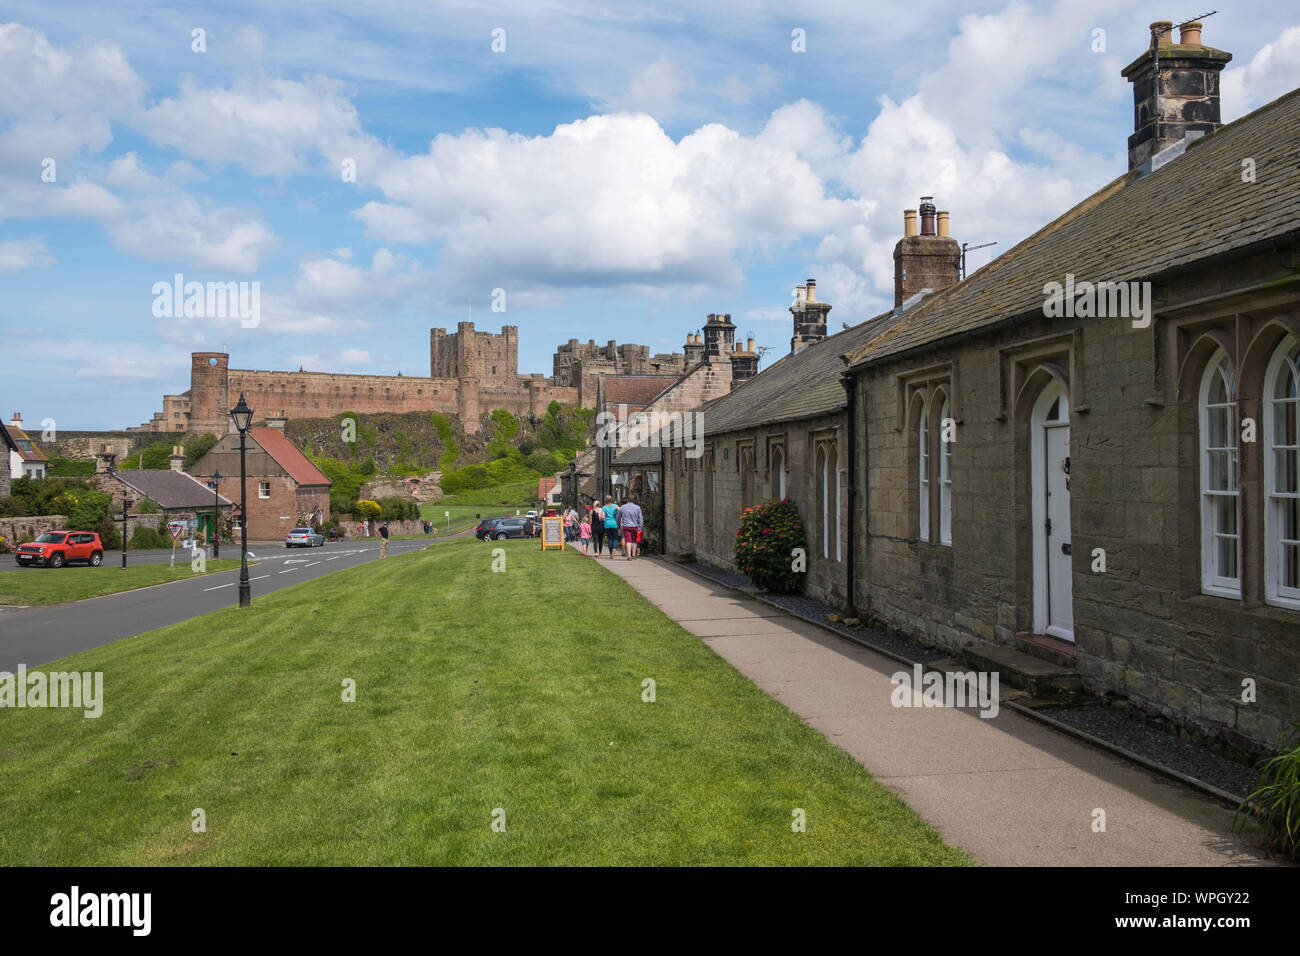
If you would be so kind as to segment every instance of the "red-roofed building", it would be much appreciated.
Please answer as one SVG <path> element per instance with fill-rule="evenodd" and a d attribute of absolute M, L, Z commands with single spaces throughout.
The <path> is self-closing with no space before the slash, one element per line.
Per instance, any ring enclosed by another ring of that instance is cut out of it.
<path fill-rule="evenodd" d="M 280 541 L 294 526 L 323 526 L 329 519 L 329 497 L 331 482 L 284 434 L 282 420 L 272 420 L 268 427 L 250 427 L 247 438 L 246 462 L 248 533 L 250 539 Z M 221 494 L 239 505 L 239 434 L 224 435 L 193 467 L 192 475 L 209 482 L 214 471 L 221 471 Z"/>
<path fill-rule="evenodd" d="M 538 500 L 547 506 L 554 506 L 560 503 L 561 484 L 557 477 L 544 477 L 539 479 Z"/>

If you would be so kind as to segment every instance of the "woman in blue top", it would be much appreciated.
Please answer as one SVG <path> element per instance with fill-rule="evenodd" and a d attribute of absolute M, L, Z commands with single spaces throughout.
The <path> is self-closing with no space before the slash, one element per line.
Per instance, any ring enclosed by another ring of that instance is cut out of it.
<path fill-rule="evenodd" d="M 604 519 L 604 526 L 610 559 L 614 557 L 618 532 L 618 509 L 614 502 L 612 497 L 608 497 L 603 509 Z"/>

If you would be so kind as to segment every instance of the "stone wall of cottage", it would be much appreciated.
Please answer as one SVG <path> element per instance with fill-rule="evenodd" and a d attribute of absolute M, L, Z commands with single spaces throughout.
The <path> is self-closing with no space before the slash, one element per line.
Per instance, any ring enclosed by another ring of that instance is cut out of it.
<path fill-rule="evenodd" d="M 1300 314 L 1300 296 L 1273 293 L 1222 312 L 1180 317 L 1187 336 L 1158 321 L 1136 330 L 1128 319 L 1040 319 L 949 348 L 933 348 L 860 375 L 859 436 L 865 510 L 859 517 L 857 601 L 865 613 L 951 650 L 973 643 L 1010 644 L 1033 629 L 1033 576 L 1028 415 L 1050 364 L 1068 380 L 1071 404 L 1070 456 L 1073 607 L 1077 666 L 1091 691 L 1124 697 L 1149 714 L 1246 749 L 1275 746 L 1285 725 L 1300 716 L 1300 612 L 1267 606 L 1257 579 L 1262 557 L 1259 444 L 1241 444 L 1243 600 L 1204 595 L 1200 583 L 1197 389 L 1178 389 L 1177 372 L 1203 328 L 1218 327 L 1244 345 L 1275 314 Z M 952 463 L 952 547 L 918 540 L 916 423 L 904 405 L 910 376 L 939 377 L 955 398 L 956 437 Z M 1188 302 L 1221 291 L 1234 277 L 1207 270 L 1156 289 L 1157 302 Z M 1239 414 L 1260 421 L 1258 393 L 1246 382 Z M 1266 263 L 1241 268 L 1237 276 L 1268 276 Z M 1105 551 L 1106 571 L 1094 572 L 1095 548 Z M 1254 681 L 1256 701 L 1242 701 L 1245 680 Z M 1198 367 L 1187 373 L 1199 384 Z"/>
<path fill-rule="evenodd" d="M 707 435 L 707 411 L 705 452 L 699 459 L 686 458 L 681 449 L 671 449 L 665 486 L 668 554 L 693 554 L 699 562 L 734 571 L 734 544 L 746 498 L 741 464 L 743 448 L 752 448 L 754 468 L 750 473 L 749 505 L 778 498 L 779 478 L 772 467 L 774 448 L 781 448 L 786 472 L 785 496 L 796 503 L 808 538 L 806 594 L 840 609 L 846 598 L 847 492 L 847 466 L 841 440 L 839 455 L 841 503 L 841 548 L 838 562 L 833 541 L 829 546 L 830 558 L 823 558 L 820 521 L 819 474 L 815 474 L 815 439 L 843 435 L 842 416 L 834 415 L 712 436 Z"/>

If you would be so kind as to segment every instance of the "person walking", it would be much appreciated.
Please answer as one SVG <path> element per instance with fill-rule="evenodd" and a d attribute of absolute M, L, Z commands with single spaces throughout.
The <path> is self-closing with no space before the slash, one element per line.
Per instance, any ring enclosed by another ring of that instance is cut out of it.
<path fill-rule="evenodd" d="M 604 532 L 604 514 L 596 502 L 590 509 L 588 520 L 592 530 L 594 550 L 594 556 L 599 557 L 602 550 L 602 543 L 605 537 Z"/>
<path fill-rule="evenodd" d="M 619 509 L 619 521 L 622 533 L 624 553 L 627 560 L 637 557 L 639 538 L 643 522 L 643 513 L 633 498 L 629 498 Z"/>
<path fill-rule="evenodd" d="M 609 559 L 612 560 L 616 552 L 618 533 L 618 508 L 612 496 L 606 498 L 606 503 L 603 509 L 604 519 L 604 527 L 606 535 L 606 546 L 609 553 Z"/>
<path fill-rule="evenodd" d="M 380 558 L 386 558 L 388 552 L 389 534 L 388 524 L 385 522 L 379 527 L 378 532 L 381 538 L 380 553 Z"/>
<path fill-rule="evenodd" d="M 562 518 L 565 531 L 566 541 L 572 543 L 574 540 L 577 514 L 571 507 L 567 507 Z"/>
<path fill-rule="evenodd" d="M 583 518 L 579 526 L 579 532 L 581 539 L 582 551 L 584 556 L 588 554 L 588 550 L 592 535 L 592 531 L 590 523 L 587 518 Z"/>

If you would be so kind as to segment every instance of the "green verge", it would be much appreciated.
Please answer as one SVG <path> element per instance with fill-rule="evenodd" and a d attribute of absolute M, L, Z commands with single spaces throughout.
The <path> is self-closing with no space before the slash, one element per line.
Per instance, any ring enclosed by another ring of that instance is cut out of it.
<path fill-rule="evenodd" d="M 517 510 L 523 513 L 536 506 L 537 481 L 504 484 L 484 489 L 468 491 L 441 499 L 425 502 L 421 506 L 421 517 L 434 523 L 438 535 L 444 536 L 475 527 L 481 519 L 475 516 L 480 515 L 484 518 L 511 515 Z M 446 514 L 450 510 L 450 525 Z"/>
<path fill-rule="evenodd" d="M 104 712 L 97 720 L 70 709 L 3 710 L 6 784 L 0 791 L 0 865 L 627 864 L 968 865 L 973 861 L 952 847 L 856 763 L 602 567 L 522 541 L 503 542 L 508 569 L 493 574 L 491 549 L 476 541 L 458 541 L 352 568 L 257 598 L 251 610 L 231 608 L 82 653 L 41 670 L 103 671 Z M 806 811 L 807 832 L 791 832 L 792 809 Z M 642 701 L 644 678 L 657 681 L 655 703 Z M 192 831 L 194 809 L 205 813 L 206 833 Z M 341 700 L 346 680 L 355 681 L 356 702 Z M 504 811 L 504 832 L 491 828 L 496 810 Z"/>
<path fill-rule="evenodd" d="M 97 568 L 80 565 L 69 565 L 59 569 L 29 567 L 0 572 L 0 605 L 50 605 L 86 599 L 186 579 L 198 573 L 192 570 L 188 552 L 178 551 L 175 569 L 165 565 L 130 565 L 124 571 L 116 561 L 118 556 L 114 553 L 106 554 L 103 565 Z M 240 561 L 227 559 L 213 560 L 206 561 L 206 574 L 239 567 Z M 4 556 L 1 560 L 12 560 L 12 556 Z"/>

